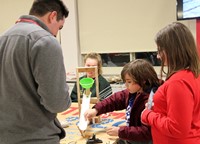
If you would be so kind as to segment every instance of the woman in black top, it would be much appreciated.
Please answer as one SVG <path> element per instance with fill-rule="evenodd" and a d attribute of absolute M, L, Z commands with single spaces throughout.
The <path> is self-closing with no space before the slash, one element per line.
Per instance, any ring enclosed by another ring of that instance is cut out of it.
<path fill-rule="evenodd" d="M 90 53 L 86 55 L 84 59 L 85 67 L 97 66 L 98 68 L 98 72 L 99 88 L 99 92 L 100 100 L 102 100 L 106 98 L 112 94 L 112 89 L 109 82 L 102 76 L 102 61 L 101 56 L 97 53 Z M 76 102 L 78 101 L 77 92 L 77 84 L 75 84 L 73 89 L 71 93 L 71 96 L 72 102 Z M 94 82 L 93 86 L 90 88 L 91 94 L 92 92 L 91 97 L 96 97 L 96 87 L 95 82 Z M 85 77 L 89 77 L 94 79 L 95 80 L 95 72 L 87 72 L 85 76 L 79 78 L 81 79 Z M 80 85 L 80 91 L 84 90 L 83 89 Z"/>

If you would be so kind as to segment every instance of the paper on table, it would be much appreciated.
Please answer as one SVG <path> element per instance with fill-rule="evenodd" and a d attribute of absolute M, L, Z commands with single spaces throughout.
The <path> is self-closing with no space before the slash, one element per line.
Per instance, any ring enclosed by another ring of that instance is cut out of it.
<path fill-rule="evenodd" d="M 90 93 L 87 97 L 84 92 L 83 95 L 81 107 L 81 111 L 79 121 L 78 126 L 80 130 L 86 130 L 88 123 L 87 119 L 86 121 L 84 115 L 85 111 L 89 109 L 90 105 L 90 103 L 91 91 Z"/>

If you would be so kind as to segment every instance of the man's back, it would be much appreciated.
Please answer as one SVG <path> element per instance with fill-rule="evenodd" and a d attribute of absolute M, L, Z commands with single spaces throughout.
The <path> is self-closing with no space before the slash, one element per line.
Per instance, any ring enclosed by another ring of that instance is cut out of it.
<path fill-rule="evenodd" d="M 38 19 L 32 16 L 24 16 L 23 18 L 35 21 L 37 23 L 29 22 L 20 22 L 18 23 L 3 35 L 0 38 L 0 116 L 0 132 L 1 130 L 0 141 L 1 144 L 12 144 L 16 143 L 25 144 L 52 144 L 59 143 L 59 139 L 64 136 L 64 132 L 56 118 L 56 113 L 63 111 L 69 107 L 71 103 L 68 92 L 68 88 L 65 82 L 65 73 L 61 48 L 56 39 L 48 32 L 48 28 Z"/>

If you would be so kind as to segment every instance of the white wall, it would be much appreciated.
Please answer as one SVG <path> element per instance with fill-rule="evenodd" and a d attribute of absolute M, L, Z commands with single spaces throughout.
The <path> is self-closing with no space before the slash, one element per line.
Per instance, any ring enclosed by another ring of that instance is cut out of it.
<path fill-rule="evenodd" d="M 70 12 L 69 16 L 66 20 L 65 26 L 61 32 L 61 43 L 63 50 L 64 60 L 67 73 L 68 72 L 73 72 L 77 66 L 80 66 L 80 60 L 79 39 L 78 23 L 77 16 L 77 9 L 76 4 L 77 0 L 63 0 L 66 4 Z M 1 26 L 0 27 L 0 34 L 14 24 L 17 19 L 18 19 L 20 15 L 24 14 L 28 14 L 30 8 L 33 1 L 31 0 L 16 0 L 18 1 L 12 0 L 1 0 L 0 11 Z M 194 20 L 189 20 L 185 21 L 181 21 L 188 26 L 196 38 L 196 21 Z M 112 69 L 107 69 L 108 73 L 119 74 L 121 70 L 121 68 L 110 68 Z M 134 20 L 136 21 L 140 21 L 139 17 Z M 162 9 L 163 5 L 159 5 L 160 9 Z M 112 9 L 112 5 L 106 7 L 109 7 Z M 155 21 L 155 23 L 159 23 L 159 21 Z M 142 29 L 142 27 L 138 27 L 138 29 Z M 139 41 L 144 42 L 142 39 Z M 83 3 L 86 0 L 82 0 Z M 152 3 L 153 6 L 156 3 Z M 102 12 L 104 8 L 102 6 Z M 164 0 L 165 2 L 169 0 Z M 105 5 L 107 4 L 109 3 L 105 3 Z M 82 19 L 83 23 L 84 19 Z M 146 26 L 148 27 L 148 23 Z M 120 7 L 121 5 L 117 6 Z M 114 2 L 113 5 L 115 4 Z M 175 11 L 174 14 L 175 16 Z"/>
<path fill-rule="evenodd" d="M 70 11 L 69 16 L 66 20 L 65 24 L 62 30 L 61 31 L 61 43 L 63 51 L 65 67 L 67 72 L 74 71 L 75 68 L 79 65 L 79 61 L 80 55 L 78 44 L 77 17 L 76 0 L 63 0 L 64 2 L 67 6 L 69 10 Z M 1 34 L 14 24 L 17 19 L 22 15 L 24 15 L 28 14 L 32 4 L 33 0 L 16 0 L 18 1 L 12 0 L 1 0 L 0 9 L 0 20 L 1 18 L 0 34 Z M 58 40 L 60 40 L 59 35 L 58 36 Z"/>
<path fill-rule="evenodd" d="M 157 32 L 167 24 L 172 22 L 176 20 L 176 0 L 118 0 L 78 0 L 79 28 L 81 53 L 88 53 L 91 51 L 95 51 L 99 53 L 125 52 L 139 52 L 154 51 L 157 49 L 154 41 L 154 37 Z"/>
<path fill-rule="evenodd" d="M 61 31 L 61 44 L 63 49 L 64 61 L 67 73 L 68 72 L 74 72 L 76 67 L 78 67 L 80 62 L 80 54 L 78 36 L 78 29 L 77 11 L 76 0 L 63 0 L 67 6 L 69 10 L 69 17 L 66 19 L 65 24 L 62 30 Z"/>
<path fill-rule="evenodd" d="M 0 34 L 13 25 L 19 17 L 20 16 L 24 14 L 28 14 L 29 10 L 31 6 L 32 2 L 31 0 L 16 0 L 18 1 L 12 0 L 1 0 L 0 3 L 0 17 L 1 23 L 0 30 Z"/>

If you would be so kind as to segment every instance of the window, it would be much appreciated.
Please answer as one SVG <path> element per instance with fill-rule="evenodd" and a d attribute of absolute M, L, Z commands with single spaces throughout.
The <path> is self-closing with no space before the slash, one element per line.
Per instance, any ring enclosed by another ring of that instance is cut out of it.
<path fill-rule="evenodd" d="M 160 66 L 160 61 L 161 60 L 157 59 L 157 52 L 136 52 L 134 53 L 108 53 L 100 54 L 102 59 L 102 63 L 103 67 L 122 67 L 127 63 L 135 59 L 145 59 L 149 61 L 154 66 Z"/>
<path fill-rule="evenodd" d="M 102 66 L 105 67 L 122 67 L 127 63 L 131 61 L 130 54 L 131 53 L 108 53 L 104 54 L 100 54 L 102 59 Z"/>
<path fill-rule="evenodd" d="M 135 59 L 145 59 L 149 61 L 153 66 L 160 66 L 161 64 L 160 60 L 157 58 L 157 52 L 136 52 L 135 55 Z"/>

